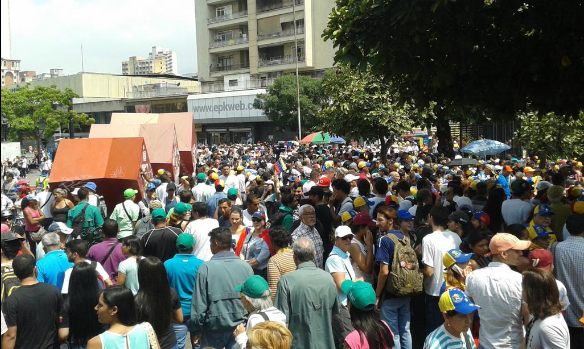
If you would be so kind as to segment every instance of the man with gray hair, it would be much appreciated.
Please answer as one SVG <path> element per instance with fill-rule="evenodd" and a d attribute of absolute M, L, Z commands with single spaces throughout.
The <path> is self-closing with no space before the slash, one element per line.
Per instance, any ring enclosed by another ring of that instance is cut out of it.
<path fill-rule="evenodd" d="M 305 237 L 297 238 L 292 246 L 294 262 L 297 266 L 297 270 L 282 276 L 278 284 L 275 306 L 285 314 L 288 322 L 288 327 L 293 335 L 293 340 L 291 348 L 334 348 L 334 338 L 331 324 L 334 315 L 339 314 L 339 302 L 336 287 L 331 274 L 317 268 L 314 262 L 316 251 L 312 240 Z"/>
<path fill-rule="evenodd" d="M 299 212 L 301 223 L 291 234 L 293 241 L 303 237 L 308 238 L 312 241 L 316 251 L 316 255 L 314 258 L 314 262 L 317 267 L 321 269 L 324 269 L 323 260 L 323 256 L 324 250 L 322 238 L 315 227 L 316 221 L 316 216 L 314 207 L 308 204 L 300 206 Z"/>
<path fill-rule="evenodd" d="M 239 324 L 234 332 L 235 339 L 240 349 L 246 348 L 247 338 L 246 332 L 259 323 L 266 321 L 274 321 L 286 326 L 286 315 L 273 306 L 269 285 L 265 279 L 258 275 L 252 275 L 244 283 L 235 287 L 235 291 L 239 293 L 243 306 L 249 314 L 247 325 Z"/>
<path fill-rule="evenodd" d="M 65 273 L 66 270 L 73 267 L 73 263 L 69 262 L 66 253 L 61 248 L 61 243 L 59 235 L 56 233 L 47 233 L 42 238 L 43 249 L 44 249 L 46 253 L 45 257 L 38 261 L 36 266 L 38 271 L 37 278 L 38 281 L 54 285 L 60 290 L 62 289 Z"/>

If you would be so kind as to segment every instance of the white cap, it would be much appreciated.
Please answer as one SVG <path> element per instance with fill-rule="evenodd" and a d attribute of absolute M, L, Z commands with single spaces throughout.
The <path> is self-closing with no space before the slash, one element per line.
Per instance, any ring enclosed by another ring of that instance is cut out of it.
<path fill-rule="evenodd" d="M 73 229 L 66 226 L 67 225 L 61 222 L 53 222 L 49 227 L 48 232 L 56 232 L 58 231 L 66 235 L 70 235 L 72 233 Z"/>
<path fill-rule="evenodd" d="M 350 183 L 351 182 L 359 179 L 360 177 L 355 175 L 349 174 L 348 174 L 344 177 L 345 181 L 346 181 Z"/>
<path fill-rule="evenodd" d="M 72 195 L 77 196 L 78 194 L 79 188 L 74 188 L 74 189 L 71 193 Z"/>
<path fill-rule="evenodd" d="M 354 235 L 352 232 L 350 227 L 341 225 L 343 226 L 341 226 L 337 227 L 335 231 L 335 236 L 336 238 L 340 238 L 344 237 L 348 235 Z"/>

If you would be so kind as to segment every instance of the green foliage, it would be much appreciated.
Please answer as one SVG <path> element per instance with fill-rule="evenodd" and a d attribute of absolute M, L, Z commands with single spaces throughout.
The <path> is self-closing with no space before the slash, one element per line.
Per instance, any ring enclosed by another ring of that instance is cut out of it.
<path fill-rule="evenodd" d="M 323 93 L 328 98 L 324 100 L 322 112 L 318 116 L 319 123 L 325 131 L 355 140 L 362 138 L 371 141 L 380 141 L 382 146 L 382 154 L 386 155 L 388 147 L 392 140 L 410 131 L 415 122 L 423 120 L 423 116 L 407 104 L 399 104 L 398 99 L 392 92 L 392 88 L 383 79 L 369 71 L 361 72 L 344 65 L 327 71 L 322 83 Z"/>
<path fill-rule="evenodd" d="M 26 138 L 31 138 L 36 140 L 38 145 L 40 145 L 41 140 L 51 138 L 59 128 L 59 124 L 63 129 L 67 129 L 71 117 L 75 126 L 92 124 L 94 120 L 86 115 L 67 110 L 72 104 L 72 99 L 78 97 L 72 90 L 67 89 L 63 92 L 59 91 L 54 85 L 49 88 L 38 86 L 31 90 L 27 84 L 27 87 L 13 91 L 2 89 L 1 94 L 1 112 L 3 117 L 6 117 L 10 125 L 10 132 L 13 137 L 17 133 Z"/>
<path fill-rule="evenodd" d="M 516 135 L 523 147 L 527 149 L 529 154 L 537 154 L 543 157 L 565 157 L 569 158 L 576 157 L 581 157 L 584 152 L 584 112 L 581 112 L 578 118 L 574 119 L 563 116 L 558 116 L 552 113 L 539 116 L 534 113 L 530 113 L 519 116 L 521 126 Z"/>
<path fill-rule="evenodd" d="M 476 108 L 480 110 L 488 110 L 495 119 L 512 118 L 519 112 L 538 111 L 543 114 L 550 112 L 577 117 L 580 110 L 584 109 L 584 27 L 582 2 L 570 0 L 544 1 L 504 0 L 465 1 L 445 0 L 336 0 L 336 7 L 329 16 L 328 26 L 322 37 L 332 41 L 337 50 L 335 60 L 340 63 L 347 63 L 364 71 L 371 65 L 374 72 L 383 75 L 397 91 L 402 102 L 413 102 L 418 109 L 425 109 L 433 101 L 440 107 L 444 106 L 448 109 Z"/>
<path fill-rule="evenodd" d="M 258 95 L 254 102 L 254 108 L 263 110 L 265 115 L 277 125 L 281 129 L 298 131 L 297 110 L 297 96 L 296 79 L 295 75 L 286 75 L 275 79 L 274 84 L 267 88 L 267 94 L 262 94 Z M 316 116 L 320 109 L 320 103 L 322 98 L 321 79 L 318 79 L 305 76 L 299 76 L 300 96 L 300 103 L 302 130 L 308 132 L 316 129 Z"/>

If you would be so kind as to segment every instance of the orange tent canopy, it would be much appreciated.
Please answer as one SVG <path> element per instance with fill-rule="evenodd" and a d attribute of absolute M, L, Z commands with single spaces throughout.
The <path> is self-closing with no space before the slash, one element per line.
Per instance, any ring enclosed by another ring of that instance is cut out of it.
<path fill-rule="evenodd" d="M 126 125 L 133 124 L 157 124 L 167 123 L 174 124 L 176 132 L 181 163 L 180 172 L 192 173 L 194 170 L 194 166 L 197 147 L 196 134 L 193 113 L 187 112 L 181 113 L 167 113 L 157 114 L 135 113 L 113 113 L 111 119 L 111 125 L 117 125 L 122 124 Z"/>
<path fill-rule="evenodd" d="M 89 181 L 95 182 L 98 187 L 97 192 L 104 197 L 109 209 L 116 204 L 123 201 L 123 190 L 130 188 L 138 190 L 141 197 L 144 197 L 144 190 L 146 183 L 140 174 L 145 171 L 151 178 L 152 174 L 149 157 L 143 137 L 131 138 L 71 139 L 65 139 L 60 141 L 49 179 L 49 184 L 53 190 L 58 187 L 66 189 L 70 192 L 75 188 L 83 187 Z"/>

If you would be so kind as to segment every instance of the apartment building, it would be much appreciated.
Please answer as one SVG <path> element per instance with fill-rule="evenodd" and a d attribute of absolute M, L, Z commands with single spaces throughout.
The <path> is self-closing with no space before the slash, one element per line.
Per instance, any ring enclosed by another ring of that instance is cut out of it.
<path fill-rule="evenodd" d="M 334 48 L 331 42 L 324 42 L 321 35 L 326 26 L 328 15 L 334 6 L 334 0 L 202 0 L 195 2 L 199 77 L 206 81 L 224 81 L 232 85 L 248 80 L 266 80 L 295 71 L 297 59 L 301 74 L 309 74 L 333 67 Z"/>
<path fill-rule="evenodd" d="M 143 58 L 135 56 L 130 57 L 128 61 L 122 62 L 122 75 L 140 75 L 163 74 L 167 74 L 178 75 L 177 57 L 175 52 L 165 48 L 153 46 L 148 58 Z"/>

